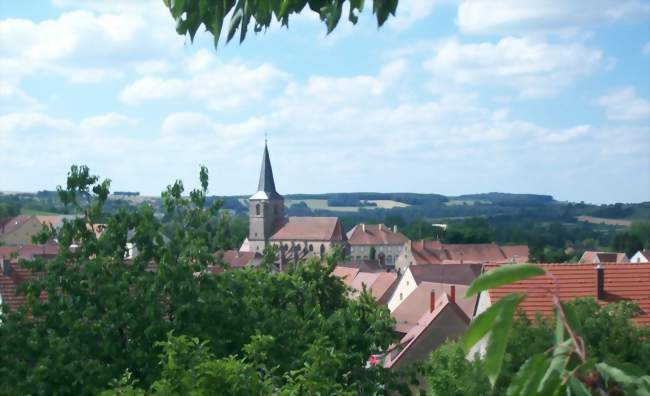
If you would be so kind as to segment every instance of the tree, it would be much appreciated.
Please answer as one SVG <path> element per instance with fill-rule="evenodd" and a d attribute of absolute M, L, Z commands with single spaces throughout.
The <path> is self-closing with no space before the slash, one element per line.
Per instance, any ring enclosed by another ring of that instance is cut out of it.
<path fill-rule="evenodd" d="M 142 390 L 175 389 L 164 387 L 166 378 L 199 378 L 204 384 L 239 384 L 232 389 L 248 389 L 246 373 L 262 371 L 259 386 L 270 384 L 275 389 L 300 389 L 307 393 L 337 389 L 353 390 L 358 393 L 373 393 L 394 387 L 390 374 L 382 368 L 365 369 L 367 357 L 384 349 L 393 341 L 393 322 L 387 309 L 377 304 L 368 293 L 349 301 L 344 283 L 330 274 L 336 263 L 336 257 L 329 257 L 325 264 L 314 260 L 305 262 L 286 273 L 276 273 L 260 268 L 227 271 L 215 276 L 207 270 L 209 266 L 220 265 L 210 246 L 218 235 L 220 200 L 207 207 L 208 171 L 202 167 L 200 173 L 201 187 L 185 195 L 182 182 L 176 181 L 161 194 L 168 223 L 166 239 L 161 234 L 163 224 L 148 205 L 107 215 L 102 209 L 109 193 L 110 180 L 101 181 L 85 167 L 72 167 L 65 188 L 58 188 L 63 202 L 78 209 L 84 216 L 65 221 L 60 231 L 49 230 L 40 237 L 46 239 L 56 236 L 60 244 L 60 255 L 49 261 L 37 260 L 20 264 L 43 275 L 19 289 L 28 298 L 24 306 L 12 313 L 3 305 L 0 315 L 0 394 L 95 394 L 126 375 L 128 386 Z M 169 366 L 170 356 L 190 356 L 184 362 L 188 377 Z M 132 260 L 125 261 L 127 235 L 140 253 Z M 104 232 L 98 237 L 88 225 L 106 224 Z M 158 364 L 161 352 L 166 358 L 167 366 Z M 205 361 L 206 365 L 191 363 L 197 360 Z"/>
<path fill-rule="evenodd" d="M 466 359 L 465 352 L 460 344 L 454 342 L 445 344 L 434 350 L 426 362 L 423 367 L 423 373 L 426 377 L 429 393 L 433 396 L 463 396 L 468 395 L 479 396 L 491 394 L 491 388 L 482 366 L 482 361 L 479 359 L 473 361 Z"/>
<path fill-rule="evenodd" d="M 625 252 L 629 256 L 633 255 L 644 247 L 643 243 L 641 239 L 637 234 L 633 234 L 628 231 L 623 232 L 615 234 L 612 244 L 612 250 L 620 252 Z"/>
<path fill-rule="evenodd" d="M 251 22 L 255 33 L 265 30 L 271 25 L 273 17 L 284 26 L 288 26 L 290 15 L 301 13 L 308 4 L 310 11 L 317 13 L 326 26 L 328 34 L 335 29 L 342 15 L 343 4 L 347 2 L 349 6 L 348 20 L 354 24 L 358 21 L 358 13 L 362 11 L 366 0 L 270 0 L 266 1 L 248 0 L 163 0 L 176 22 L 176 32 L 182 35 L 189 35 L 191 42 L 201 25 L 214 36 L 215 49 L 222 34 L 223 25 L 227 15 L 231 15 L 226 37 L 228 43 L 239 29 L 239 43 L 245 40 Z M 379 28 L 385 22 L 390 15 L 395 15 L 398 0 L 373 0 L 372 4 Z"/>

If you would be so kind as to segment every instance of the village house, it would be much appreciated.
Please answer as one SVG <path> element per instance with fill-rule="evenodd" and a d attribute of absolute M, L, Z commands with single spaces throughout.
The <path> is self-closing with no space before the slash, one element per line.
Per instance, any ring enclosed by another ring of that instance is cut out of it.
<path fill-rule="evenodd" d="M 382 266 L 393 267 L 398 256 L 404 245 L 408 240 L 402 233 L 398 232 L 396 225 L 391 229 L 382 224 L 372 225 L 368 224 L 359 224 L 354 227 L 347 233 L 347 237 L 350 250 L 350 256 L 355 260 L 377 260 Z"/>
<path fill-rule="evenodd" d="M 428 282 L 437 285 L 444 285 L 448 287 L 455 284 L 457 287 L 470 285 L 473 280 L 482 273 L 482 264 L 468 264 L 446 265 L 424 264 L 422 265 L 412 266 L 407 268 L 401 277 L 388 303 L 388 309 L 392 312 L 396 310 L 400 304 L 424 282 Z"/>
<path fill-rule="evenodd" d="M 276 190 L 267 144 L 265 144 L 258 187 L 258 191 L 249 198 L 249 234 L 239 251 L 246 251 L 262 253 L 267 246 L 274 245 L 279 248 L 279 262 L 296 261 L 309 257 L 322 257 L 327 252 L 336 247 L 347 249 L 347 239 L 340 221 L 337 217 L 293 217 L 285 218 L 284 213 L 284 199 Z"/>
<path fill-rule="evenodd" d="M 349 298 L 357 298 L 364 289 L 370 293 L 379 304 L 387 304 L 388 300 L 391 296 L 399 280 L 398 274 L 394 272 L 388 272 L 380 267 L 373 261 L 363 261 L 359 262 L 347 262 L 341 263 L 334 268 L 332 275 L 340 278 L 346 286 L 350 288 Z"/>
<path fill-rule="evenodd" d="M 646 263 L 650 262 L 650 250 L 646 249 L 647 250 L 641 250 L 636 253 L 630 258 L 630 262 L 633 263 Z"/>
<path fill-rule="evenodd" d="M 579 261 L 580 264 L 587 264 L 610 263 L 626 263 L 630 262 L 630 261 L 625 253 L 617 252 L 605 252 L 589 251 L 585 251 L 581 257 Z"/>
<path fill-rule="evenodd" d="M 454 296 L 444 293 L 436 299 L 431 299 L 430 304 L 426 306 L 425 311 L 417 321 L 401 339 L 398 343 L 392 346 L 383 358 L 383 367 L 393 370 L 399 370 L 417 362 L 421 362 L 427 359 L 431 352 L 446 341 L 459 338 L 464 332 L 470 323 L 470 319 L 454 300 Z"/>
<path fill-rule="evenodd" d="M 32 237 L 36 235 L 42 231 L 42 225 L 36 216 L 20 215 L 10 218 L 0 220 L 0 244 L 7 245 L 27 245 L 32 244 Z"/>
<path fill-rule="evenodd" d="M 521 263 L 529 261 L 529 251 L 528 246 L 524 245 L 500 246 L 494 243 L 476 244 L 444 244 L 437 240 L 421 240 L 419 241 L 407 241 L 404 245 L 402 250 L 395 263 L 395 268 L 402 271 L 409 267 L 414 265 L 431 264 L 486 263 Z"/>

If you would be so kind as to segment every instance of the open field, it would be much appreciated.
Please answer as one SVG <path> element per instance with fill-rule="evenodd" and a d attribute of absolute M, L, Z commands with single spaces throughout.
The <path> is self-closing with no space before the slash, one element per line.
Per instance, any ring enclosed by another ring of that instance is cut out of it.
<path fill-rule="evenodd" d="M 410 205 L 405 203 L 393 200 L 368 200 L 367 202 L 375 203 L 377 208 L 388 209 L 398 208 L 409 207 Z"/>
<path fill-rule="evenodd" d="M 452 199 L 447 202 L 444 204 L 448 206 L 463 205 L 470 205 L 470 206 L 478 203 L 483 204 L 489 204 L 493 203 L 491 201 L 483 200 L 468 200 L 456 199 Z"/>
<path fill-rule="evenodd" d="M 620 226 L 629 226 L 632 222 L 631 220 L 615 219 L 603 218 L 583 215 L 581 216 L 577 216 L 577 220 L 582 222 L 586 222 L 594 224 L 602 224 Z"/>
<path fill-rule="evenodd" d="M 21 208 L 20 213 L 20 214 L 25 215 L 61 215 L 58 213 L 50 212 L 46 211 L 34 210 L 33 209 Z"/>
<path fill-rule="evenodd" d="M 300 199 L 296 200 L 290 199 L 285 199 L 285 205 L 288 206 L 299 203 L 304 203 L 312 210 L 324 210 L 344 212 L 357 212 L 359 209 L 359 207 L 353 206 L 329 206 L 326 199 Z"/>

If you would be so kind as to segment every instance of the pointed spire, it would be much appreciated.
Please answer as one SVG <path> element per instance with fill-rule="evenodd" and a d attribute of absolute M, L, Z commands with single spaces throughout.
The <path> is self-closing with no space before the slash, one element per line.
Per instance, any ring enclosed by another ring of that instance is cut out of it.
<path fill-rule="evenodd" d="M 277 192 L 275 186 L 273 174 L 267 144 L 265 138 L 265 144 L 260 175 L 258 187 L 258 192 L 253 196 L 257 196 L 261 192 L 265 193 L 267 199 L 279 198 L 280 196 Z"/>

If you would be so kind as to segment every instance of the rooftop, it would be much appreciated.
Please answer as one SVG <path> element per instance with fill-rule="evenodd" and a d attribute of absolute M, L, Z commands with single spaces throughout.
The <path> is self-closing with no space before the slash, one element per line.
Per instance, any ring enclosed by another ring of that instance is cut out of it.
<path fill-rule="evenodd" d="M 352 228 L 347 234 L 349 245 L 403 245 L 408 239 L 401 233 L 389 228 L 382 224 L 359 224 Z"/>
<path fill-rule="evenodd" d="M 284 240 L 307 241 L 341 241 L 345 240 L 345 235 L 342 230 L 342 225 L 337 217 L 289 217 L 287 222 L 271 236 L 271 240 L 279 241 Z"/>
<path fill-rule="evenodd" d="M 492 304 L 511 292 L 524 292 L 528 295 L 520 307 L 531 319 L 538 313 L 547 316 L 553 314 L 554 308 L 550 294 L 555 287 L 555 277 L 561 301 L 569 301 L 579 297 L 597 297 L 597 272 L 593 264 L 540 264 L 549 274 L 534 277 L 490 290 L 489 292 Z M 650 325 L 650 264 L 630 264 L 611 263 L 601 264 L 604 269 L 604 299 L 598 301 L 602 306 L 615 301 L 630 300 L 637 302 L 641 311 L 635 322 L 641 324 Z M 486 265 L 486 272 L 499 265 Z"/>

